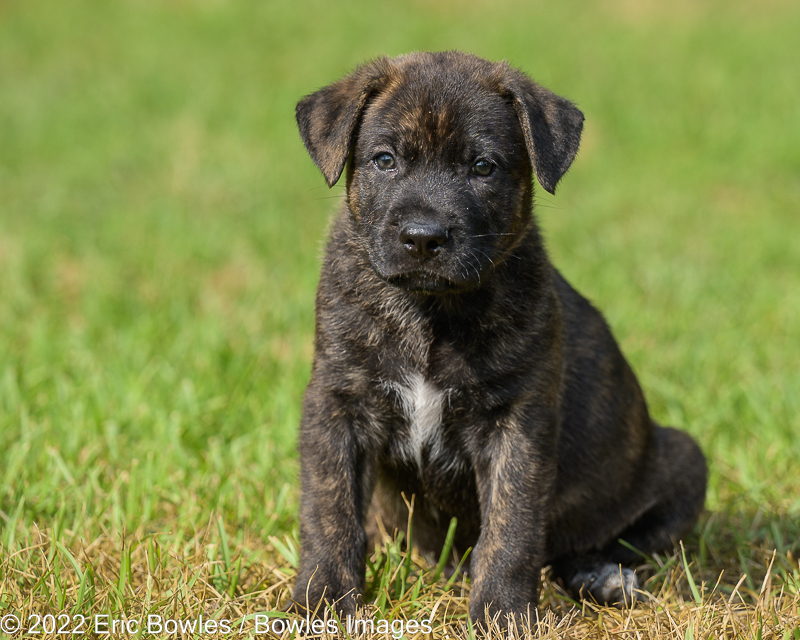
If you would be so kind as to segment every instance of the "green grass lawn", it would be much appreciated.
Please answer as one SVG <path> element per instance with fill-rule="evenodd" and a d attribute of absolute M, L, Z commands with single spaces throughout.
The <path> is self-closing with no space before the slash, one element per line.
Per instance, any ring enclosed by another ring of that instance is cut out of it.
<path fill-rule="evenodd" d="M 492 59 L 506 58 L 545 85 L 577 102 L 587 117 L 582 151 L 554 197 L 538 189 L 537 210 L 555 264 L 605 314 L 645 388 L 654 418 L 693 433 L 710 459 L 708 510 L 681 552 L 642 559 L 653 603 L 628 612 L 572 604 L 556 585 L 545 582 L 539 633 L 553 637 L 800 638 L 800 4 L 789 2 L 619 0 L 473 4 L 452 2 L 348 3 L 199 0 L 40 1 L 0 0 L 0 616 L 83 615 L 246 618 L 244 631 L 253 634 L 253 614 L 274 609 L 293 581 L 297 523 L 296 432 L 312 354 L 314 292 L 327 221 L 343 195 L 343 187 L 328 188 L 303 149 L 292 115 L 297 100 L 371 57 L 423 49 L 464 49 Z M 435 637 L 465 635 L 467 583 L 434 581 L 431 569 L 389 541 L 372 558 L 367 594 L 381 618 L 434 617 Z"/>

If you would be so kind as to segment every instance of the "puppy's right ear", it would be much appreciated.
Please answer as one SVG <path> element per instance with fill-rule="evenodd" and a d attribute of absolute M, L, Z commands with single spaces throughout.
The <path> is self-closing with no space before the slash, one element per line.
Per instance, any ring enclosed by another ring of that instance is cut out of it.
<path fill-rule="evenodd" d="M 296 107 L 296 117 L 302 139 L 309 154 L 324 176 L 329 187 L 336 183 L 341 175 L 349 154 L 353 136 L 360 116 L 370 97 L 385 85 L 392 69 L 390 61 L 386 58 L 381 58 L 359 67 L 348 76 L 302 99 Z"/>

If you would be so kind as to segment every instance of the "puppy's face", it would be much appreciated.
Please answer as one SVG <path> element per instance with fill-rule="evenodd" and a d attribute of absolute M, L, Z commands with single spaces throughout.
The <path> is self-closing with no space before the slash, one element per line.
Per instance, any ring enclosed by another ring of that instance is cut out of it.
<path fill-rule="evenodd" d="M 366 106 L 354 147 L 348 183 L 349 204 L 374 271 L 385 280 L 404 289 L 427 293 L 446 293 L 478 287 L 507 254 L 530 223 L 531 166 L 520 124 L 510 98 L 501 96 L 497 87 L 456 70 L 421 65 L 404 71 Z"/>
<path fill-rule="evenodd" d="M 297 121 L 306 147 L 331 187 L 347 165 L 347 194 L 356 242 L 366 251 L 373 269 L 384 280 L 404 289 L 430 294 L 444 294 L 477 288 L 504 261 L 531 224 L 532 170 L 546 190 L 552 193 L 577 152 L 583 120 L 581 112 L 568 101 L 555 95 L 504 63 L 494 63 L 459 52 L 412 54 L 393 59 L 382 58 L 359 68 L 349 76 L 304 98 L 297 106 Z"/>

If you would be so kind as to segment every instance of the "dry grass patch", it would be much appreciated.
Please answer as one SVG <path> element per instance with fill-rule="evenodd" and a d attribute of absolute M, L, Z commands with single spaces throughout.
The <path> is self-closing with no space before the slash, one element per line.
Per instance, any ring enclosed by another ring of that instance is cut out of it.
<path fill-rule="evenodd" d="M 27 531 L 28 544 L 4 543 L 0 568 L 0 612 L 6 626 L 18 619 L 23 628 L 8 637 L 24 637 L 26 629 L 43 638 L 63 637 L 64 631 L 83 630 L 90 634 L 117 626 L 111 637 L 305 637 L 296 628 L 302 621 L 283 618 L 279 608 L 289 595 L 298 558 L 294 537 L 271 538 L 269 545 L 247 534 L 233 546 L 220 518 L 215 518 L 191 535 L 139 532 L 125 537 L 105 534 L 90 541 L 78 540 L 71 531 Z M 723 570 L 716 577 L 712 568 L 702 569 L 679 549 L 671 555 L 649 555 L 638 568 L 646 590 L 645 601 L 628 610 L 572 601 L 559 585 L 549 581 L 545 573 L 541 604 L 529 620 L 515 621 L 504 636 L 497 625 L 489 631 L 489 637 L 532 638 L 740 638 L 792 640 L 800 639 L 800 568 L 790 551 L 783 558 L 763 547 L 761 554 L 768 562 L 750 576 Z M 330 636 L 376 638 L 398 637 L 401 629 L 407 638 L 469 638 L 477 634 L 467 620 L 469 584 L 463 577 L 449 579 L 413 554 L 409 557 L 400 540 L 394 539 L 375 550 L 368 564 L 365 621 Z M 266 633 L 265 624 L 276 625 L 280 633 Z M 148 630 L 149 615 L 156 621 Z"/>

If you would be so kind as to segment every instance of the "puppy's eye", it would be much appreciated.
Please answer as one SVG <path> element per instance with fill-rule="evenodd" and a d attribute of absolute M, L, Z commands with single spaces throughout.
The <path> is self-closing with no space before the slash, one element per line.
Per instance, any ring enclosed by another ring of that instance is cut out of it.
<path fill-rule="evenodd" d="M 387 153 L 381 153 L 374 158 L 374 163 L 380 170 L 385 171 L 391 170 L 396 168 L 396 163 L 395 159 L 391 154 Z"/>
<path fill-rule="evenodd" d="M 475 162 L 471 168 L 472 175 L 483 177 L 486 177 L 492 174 L 495 168 L 495 165 L 487 160 L 483 159 L 480 159 Z"/>

